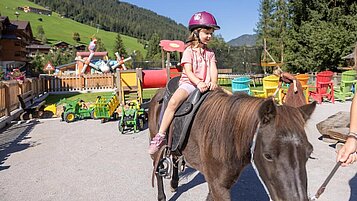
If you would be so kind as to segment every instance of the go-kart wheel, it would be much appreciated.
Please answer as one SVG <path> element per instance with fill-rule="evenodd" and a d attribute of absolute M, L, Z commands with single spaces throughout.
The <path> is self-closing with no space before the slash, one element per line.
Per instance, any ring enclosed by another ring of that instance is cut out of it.
<path fill-rule="evenodd" d="M 93 111 L 90 112 L 90 117 L 93 119 L 97 119 L 95 113 L 94 109 Z"/>
<path fill-rule="evenodd" d="M 68 123 L 73 122 L 75 119 L 75 114 L 72 112 L 68 112 L 70 113 L 65 114 L 65 121 Z"/>
<path fill-rule="evenodd" d="M 119 132 L 122 134 L 124 134 L 124 130 L 123 126 L 119 120 L 118 126 Z"/>
<path fill-rule="evenodd" d="M 140 118 L 137 120 L 137 127 L 140 132 L 144 127 L 144 119 Z"/>

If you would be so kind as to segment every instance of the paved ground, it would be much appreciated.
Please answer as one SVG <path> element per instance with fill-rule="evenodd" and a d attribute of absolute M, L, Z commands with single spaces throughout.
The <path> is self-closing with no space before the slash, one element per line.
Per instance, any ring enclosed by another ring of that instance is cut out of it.
<path fill-rule="evenodd" d="M 7 201 L 78 201 L 92 201 L 127 200 L 131 201 L 156 200 L 156 188 L 151 188 L 151 160 L 146 152 L 148 141 L 148 129 L 136 134 L 120 135 L 117 128 L 117 122 L 108 122 L 104 124 L 94 120 L 80 121 L 68 124 L 57 119 L 51 119 L 33 123 L 14 125 L 0 133 L 0 201 Z M 313 156 L 317 159 L 310 159 L 308 163 L 309 193 L 313 195 L 325 179 L 335 164 L 335 151 L 334 147 L 318 139 L 320 135 L 314 125 L 339 111 L 349 111 L 350 103 L 339 103 L 333 104 L 325 103 L 319 106 L 306 126 L 308 137 L 314 148 Z M 324 201 L 357 201 L 357 186 L 356 165 L 344 168 L 340 168 L 332 179 L 324 193 L 319 200 Z M 189 168 L 181 178 L 178 192 L 172 194 L 169 190 L 169 182 L 165 181 L 168 200 L 196 201 L 205 199 L 207 192 L 207 186 L 202 175 Z M 268 201 L 265 191 L 249 165 L 231 192 L 234 201 Z"/>

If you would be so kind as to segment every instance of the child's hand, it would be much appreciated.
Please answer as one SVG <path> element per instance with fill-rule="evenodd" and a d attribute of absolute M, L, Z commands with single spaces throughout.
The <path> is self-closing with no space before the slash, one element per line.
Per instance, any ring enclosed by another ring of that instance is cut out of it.
<path fill-rule="evenodd" d="M 197 84 L 197 87 L 200 91 L 202 93 L 208 90 L 209 88 L 209 87 L 205 82 L 201 81 Z"/>
<path fill-rule="evenodd" d="M 209 85 L 209 89 L 211 90 L 215 90 L 218 86 L 216 83 L 210 82 Z"/>

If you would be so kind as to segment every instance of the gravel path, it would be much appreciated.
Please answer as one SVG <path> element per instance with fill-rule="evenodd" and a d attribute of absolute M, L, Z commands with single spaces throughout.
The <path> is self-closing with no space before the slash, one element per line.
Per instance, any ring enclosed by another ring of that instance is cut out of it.
<path fill-rule="evenodd" d="M 112 200 L 147 201 L 156 200 L 156 188 L 151 188 L 152 161 L 146 152 L 148 144 L 148 129 L 136 134 L 120 135 L 117 128 L 117 122 L 109 122 L 101 124 L 99 120 L 83 120 L 68 124 L 57 119 L 50 119 L 30 123 L 16 124 L 0 132 L 0 201 L 7 201 L 92 201 L 108 201 Z M 326 103 L 319 105 L 306 126 L 308 137 L 314 147 L 313 158 L 308 161 L 309 194 L 313 195 L 325 179 L 335 164 L 335 151 L 334 147 L 318 139 L 320 136 L 315 125 L 338 111 L 349 111 L 350 102 L 343 103 L 338 102 L 334 104 Z M 319 200 L 324 201 L 357 201 L 357 164 L 348 167 L 340 168 L 334 176 Z M 180 186 L 177 193 L 170 193 L 169 188 L 169 181 L 165 181 L 166 192 L 168 200 L 196 201 L 205 200 L 208 190 L 203 176 L 192 169 L 188 169 L 180 179 Z M 251 167 L 248 166 L 232 190 L 232 200 L 239 201 L 268 201 L 267 195 Z"/>

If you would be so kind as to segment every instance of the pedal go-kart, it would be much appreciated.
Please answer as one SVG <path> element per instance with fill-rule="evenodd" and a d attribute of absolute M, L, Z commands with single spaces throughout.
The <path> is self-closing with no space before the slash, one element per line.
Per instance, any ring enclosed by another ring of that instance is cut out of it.
<path fill-rule="evenodd" d="M 122 106 L 122 112 L 120 120 L 118 124 L 119 133 L 124 134 L 126 130 L 127 131 L 132 130 L 136 133 L 143 129 L 144 125 L 147 120 L 147 116 L 145 110 L 141 108 L 139 103 L 136 101 L 132 101 L 127 104 L 127 106 Z"/>
<path fill-rule="evenodd" d="M 76 120 L 88 118 L 94 118 L 94 109 L 95 108 L 91 107 L 88 108 L 85 104 L 83 100 L 70 100 L 64 99 L 59 102 L 62 103 L 63 103 L 63 111 L 61 115 L 62 121 L 66 121 L 68 123 L 72 122 Z"/>

